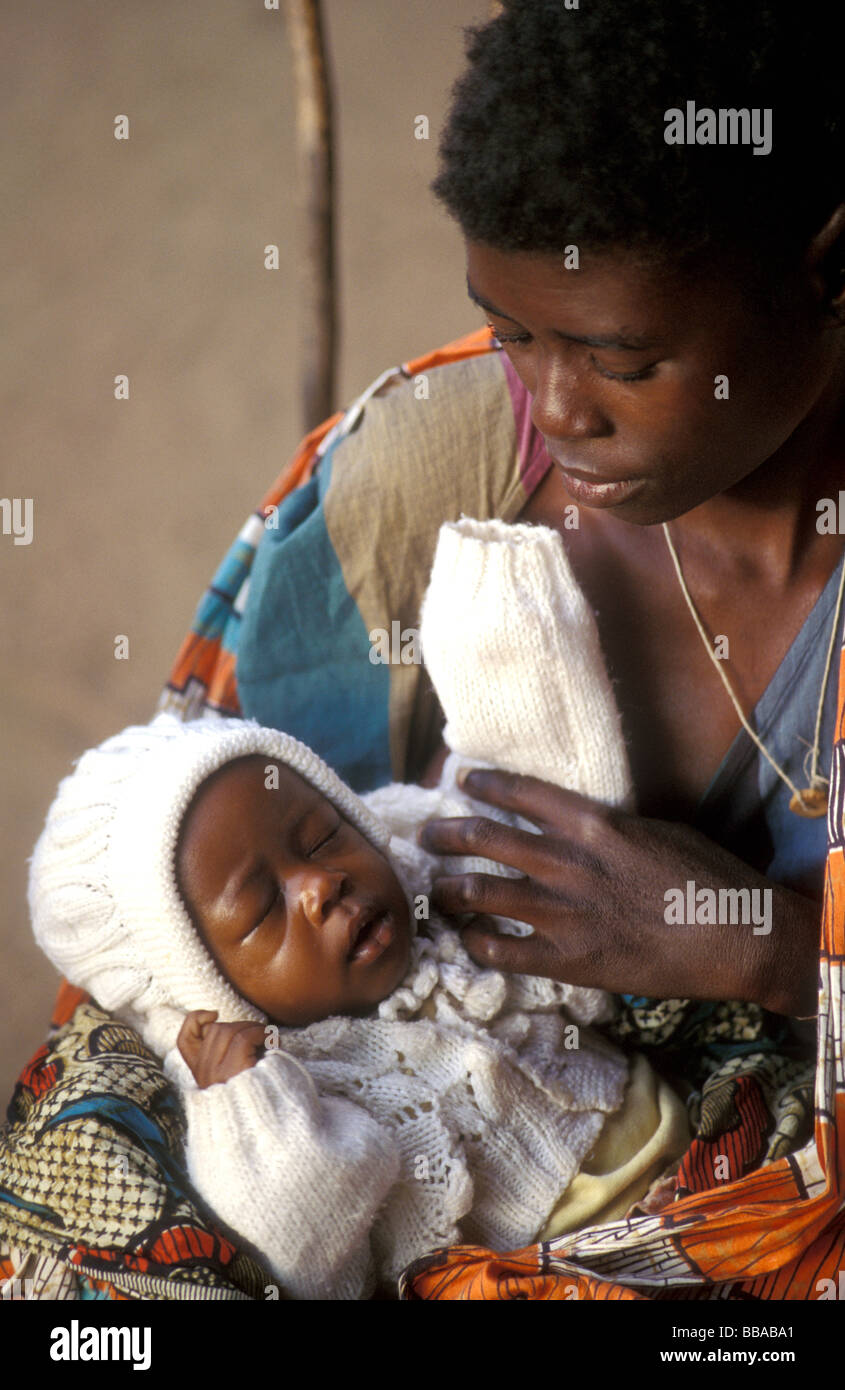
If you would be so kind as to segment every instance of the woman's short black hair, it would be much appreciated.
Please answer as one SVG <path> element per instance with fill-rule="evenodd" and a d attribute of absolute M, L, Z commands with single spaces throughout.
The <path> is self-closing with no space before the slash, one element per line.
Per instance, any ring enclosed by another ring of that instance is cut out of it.
<path fill-rule="evenodd" d="M 440 172 L 431 187 L 469 238 L 503 251 L 562 252 L 567 244 L 597 251 L 622 248 L 645 256 L 678 262 L 734 254 L 766 266 L 771 274 L 795 259 L 845 195 L 842 104 L 843 76 L 836 3 L 800 0 L 583 0 L 569 9 L 564 0 L 505 0 L 501 13 L 487 24 L 466 29 L 468 66 L 453 88 L 452 104 L 440 142 Z M 667 144 L 665 111 L 695 108 L 772 110 L 772 151 L 755 154 L 751 144 Z"/>

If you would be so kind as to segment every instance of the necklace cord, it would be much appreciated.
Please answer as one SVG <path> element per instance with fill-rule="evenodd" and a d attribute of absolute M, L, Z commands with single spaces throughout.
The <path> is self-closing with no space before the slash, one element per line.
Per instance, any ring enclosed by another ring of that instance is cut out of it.
<path fill-rule="evenodd" d="M 771 755 L 746 718 L 744 713 L 707 635 L 692 599 L 683 575 L 678 555 L 669 531 L 668 524 L 664 522 L 662 526 L 681 589 L 704 645 L 730 698 L 743 727 L 759 750 L 802 805 L 806 804 L 803 795 Z M 836 609 L 828 649 L 824 675 L 816 717 L 812 767 L 808 791 L 829 780 L 818 775 L 818 763 L 820 747 L 820 733 L 825 695 L 835 647 L 835 642 L 845 589 L 845 562 L 843 560 Z"/>

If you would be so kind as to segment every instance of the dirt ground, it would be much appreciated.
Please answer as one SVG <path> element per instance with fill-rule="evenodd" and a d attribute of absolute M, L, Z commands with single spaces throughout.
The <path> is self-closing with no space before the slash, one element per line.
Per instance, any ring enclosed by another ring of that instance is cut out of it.
<path fill-rule="evenodd" d="M 206 0 L 199 6 L 160 1 L 1 0 L 0 97 L 4 143 L 2 218 L 2 497 L 33 500 L 31 544 L 0 534 L 2 613 L 2 869 L 0 1087 L 4 1104 L 19 1069 L 42 1039 L 58 977 L 32 941 L 26 906 L 26 864 L 58 782 L 80 753 L 129 723 L 147 721 L 198 598 L 230 540 L 292 452 L 302 432 L 298 392 L 293 123 L 289 52 L 283 11 L 266 10 L 261 0 Z M 481 324 L 466 298 L 460 235 L 428 190 L 449 89 L 463 62 L 462 26 L 487 19 L 488 0 L 323 0 L 336 102 L 341 351 L 337 406 L 347 402 L 381 371 Z M 281 246 L 282 269 L 265 271 L 262 249 L 271 242 Z M 114 400 L 114 377 L 124 372 L 130 379 L 129 400 Z M 430 140 L 415 139 L 414 118 L 429 116 Z M 116 116 L 129 117 L 129 140 L 114 139 Z M 115 659 L 116 637 L 128 637 L 129 660 Z"/>

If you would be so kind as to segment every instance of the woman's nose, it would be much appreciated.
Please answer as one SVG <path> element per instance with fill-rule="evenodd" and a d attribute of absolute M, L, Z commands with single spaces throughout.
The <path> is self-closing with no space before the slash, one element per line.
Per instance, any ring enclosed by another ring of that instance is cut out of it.
<path fill-rule="evenodd" d="M 532 423 L 542 436 L 551 441 L 561 441 L 599 437 L 612 432 L 609 423 L 599 406 L 591 397 L 588 383 L 578 367 L 555 358 L 545 360 L 538 365 L 534 386 L 531 414 Z"/>

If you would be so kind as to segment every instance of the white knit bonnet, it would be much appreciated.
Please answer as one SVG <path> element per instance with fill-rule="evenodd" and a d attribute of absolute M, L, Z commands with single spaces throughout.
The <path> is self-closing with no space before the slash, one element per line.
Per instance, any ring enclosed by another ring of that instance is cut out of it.
<path fill-rule="evenodd" d="M 389 861 L 411 902 L 416 876 L 413 847 L 392 839 L 388 829 L 314 751 L 293 737 L 250 721 L 211 714 L 187 723 L 164 712 L 144 726 L 132 726 L 82 755 L 60 786 L 30 861 L 29 904 L 35 940 L 71 983 L 87 990 L 100 1006 L 133 1024 L 153 1050 L 162 1056 L 173 1047 L 186 1011 L 199 1008 L 216 1009 L 221 1020 L 265 1022 L 267 1017 L 230 987 L 196 932 L 176 883 L 175 854 L 181 822 L 198 787 L 216 770 L 231 760 L 256 753 L 289 766 L 323 794 Z"/>

